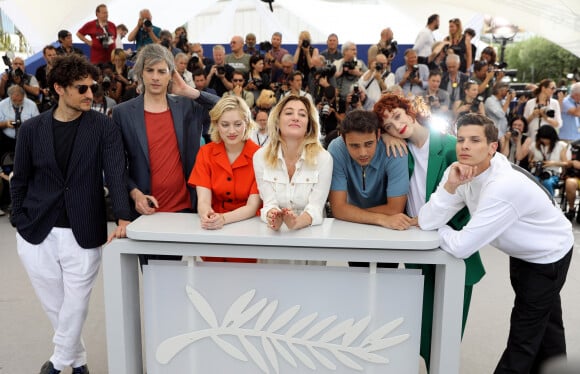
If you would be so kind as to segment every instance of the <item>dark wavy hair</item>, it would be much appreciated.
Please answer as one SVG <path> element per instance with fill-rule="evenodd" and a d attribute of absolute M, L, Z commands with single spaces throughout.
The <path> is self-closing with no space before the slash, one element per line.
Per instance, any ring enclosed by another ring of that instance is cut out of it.
<path fill-rule="evenodd" d="M 523 133 L 527 133 L 528 131 L 528 127 L 529 125 L 527 120 L 525 117 L 525 116 L 517 114 L 511 117 L 509 123 L 508 128 L 511 129 L 513 124 L 516 120 L 521 120 L 523 123 L 524 124 Z"/>
<path fill-rule="evenodd" d="M 88 61 L 85 57 L 77 54 L 71 54 L 73 55 L 62 56 L 58 56 L 54 58 L 52 67 L 49 71 L 47 79 L 50 89 L 53 95 L 58 96 L 53 86 L 57 84 L 62 87 L 67 87 L 72 86 L 73 82 L 83 79 L 90 76 L 93 80 L 97 80 L 100 74 L 99 69 Z"/>

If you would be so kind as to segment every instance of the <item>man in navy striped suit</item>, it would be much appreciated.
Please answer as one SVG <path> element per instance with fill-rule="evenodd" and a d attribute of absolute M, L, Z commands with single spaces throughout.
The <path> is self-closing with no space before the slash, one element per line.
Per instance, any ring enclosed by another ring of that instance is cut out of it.
<path fill-rule="evenodd" d="M 57 107 L 23 123 L 17 137 L 13 177 L 11 181 L 11 191 L 13 206 L 11 222 L 17 229 L 17 250 L 35 291 L 54 329 L 54 352 L 41 369 L 40 374 L 55 374 L 69 366 L 73 368 L 72 374 L 88 373 L 86 352 L 81 337 L 82 328 L 87 314 L 90 295 L 101 261 L 101 247 L 107 240 L 107 227 L 103 183 L 103 174 L 111 195 L 113 210 L 120 224 L 108 238 L 123 237 L 130 217 L 130 207 L 124 179 L 125 167 L 124 152 L 120 130 L 108 117 L 91 110 L 93 95 L 97 88 L 98 69 L 81 56 L 72 55 L 56 58 L 48 76 L 49 87 L 59 99 Z"/>

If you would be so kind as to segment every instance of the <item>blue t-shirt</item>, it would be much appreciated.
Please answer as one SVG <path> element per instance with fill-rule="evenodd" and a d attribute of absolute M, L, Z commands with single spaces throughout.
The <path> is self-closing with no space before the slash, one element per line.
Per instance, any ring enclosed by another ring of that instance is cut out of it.
<path fill-rule="evenodd" d="M 570 109 L 573 109 L 579 105 L 575 102 L 569 94 L 562 102 L 561 115 L 562 113 L 562 126 L 559 130 L 559 138 L 565 140 L 574 141 L 580 139 L 580 118 L 576 116 L 571 115 L 567 113 Z"/>
<path fill-rule="evenodd" d="M 144 46 L 153 43 L 153 41 L 150 36 L 148 32 L 142 27 L 138 32 L 136 36 L 136 48 L 139 49 Z M 152 26 L 153 32 L 156 37 L 159 38 L 161 30 L 162 29 L 156 26 Z"/>
<path fill-rule="evenodd" d="M 385 204 L 388 197 L 395 197 L 407 195 L 409 187 L 408 160 L 406 155 L 402 157 L 387 156 L 385 145 L 380 138 L 370 164 L 363 169 L 350 155 L 342 137 L 338 137 L 329 144 L 328 150 L 333 158 L 333 173 L 330 191 L 347 191 L 348 203 L 364 209 Z"/>

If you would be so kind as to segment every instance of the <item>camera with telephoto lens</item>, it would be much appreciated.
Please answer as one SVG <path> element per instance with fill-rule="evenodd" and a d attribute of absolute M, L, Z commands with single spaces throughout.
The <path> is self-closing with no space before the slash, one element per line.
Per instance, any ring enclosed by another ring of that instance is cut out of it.
<path fill-rule="evenodd" d="M 160 44 L 166 48 L 170 48 L 171 44 L 171 40 L 167 39 L 163 39 Z"/>
<path fill-rule="evenodd" d="M 384 67 L 383 63 L 377 62 L 375 64 L 375 70 L 378 71 L 382 71 Z"/>
<path fill-rule="evenodd" d="M 144 19 L 143 25 L 148 28 L 152 27 L 152 23 L 151 20 L 147 19 L 145 21 Z"/>
<path fill-rule="evenodd" d="M 348 72 L 348 70 L 353 70 L 355 69 L 357 65 L 357 61 L 356 58 L 350 61 L 343 62 L 343 70 L 346 72 Z"/>
<path fill-rule="evenodd" d="M 268 51 L 272 49 L 272 44 L 268 41 L 264 41 L 260 43 L 259 44 L 259 49 L 262 51 Z"/>
<path fill-rule="evenodd" d="M 101 85 L 104 91 L 108 91 L 111 87 L 111 83 L 112 83 L 111 79 L 109 76 L 105 75 L 102 80 Z"/>
<path fill-rule="evenodd" d="M 537 106 L 537 109 L 539 109 L 549 118 L 554 118 L 555 116 L 555 110 L 547 106 Z"/>
<path fill-rule="evenodd" d="M 20 78 L 22 78 L 24 76 L 24 72 L 19 68 L 18 68 L 14 70 L 12 70 L 13 77 L 14 76 Z"/>
<path fill-rule="evenodd" d="M 353 92 L 351 98 L 351 104 L 356 104 L 359 102 L 360 98 L 360 90 L 358 84 L 355 84 L 353 87 Z"/>
<path fill-rule="evenodd" d="M 534 175 L 535 176 L 539 178 L 540 180 L 544 180 L 548 179 L 552 176 L 552 172 L 548 170 L 544 170 L 543 165 L 543 161 L 536 161 L 534 165 L 535 166 Z"/>
<path fill-rule="evenodd" d="M 335 75 L 336 71 L 336 66 L 331 63 L 327 63 L 324 67 L 313 68 L 312 70 L 315 76 L 318 76 L 318 78 L 326 77 L 327 79 L 332 77 Z"/>
<path fill-rule="evenodd" d="M 197 53 L 193 53 L 191 59 L 189 60 L 191 60 L 193 64 L 197 65 L 199 62 L 199 57 Z"/>
<path fill-rule="evenodd" d="M 389 43 L 389 45 L 385 48 L 381 48 L 380 52 L 388 58 L 393 57 L 397 54 L 398 50 L 398 45 L 397 41 L 394 40 Z"/>
<path fill-rule="evenodd" d="M 310 47 L 310 43 L 311 44 L 309 40 L 306 39 L 302 41 L 301 46 L 302 48 L 306 48 Z"/>
<path fill-rule="evenodd" d="M 217 69 L 217 74 L 222 75 L 224 75 L 226 71 L 225 66 L 221 65 L 219 66 L 217 66 L 216 71 Z"/>
<path fill-rule="evenodd" d="M 479 106 L 484 100 L 485 99 L 481 96 L 477 96 L 472 102 L 470 110 L 472 112 L 478 112 L 479 110 Z"/>
<path fill-rule="evenodd" d="M 516 129 L 512 129 L 514 128 L 510 129 L 511 136 L 514 138 L 516 138 L 520 136 L 520 132 Z"/>

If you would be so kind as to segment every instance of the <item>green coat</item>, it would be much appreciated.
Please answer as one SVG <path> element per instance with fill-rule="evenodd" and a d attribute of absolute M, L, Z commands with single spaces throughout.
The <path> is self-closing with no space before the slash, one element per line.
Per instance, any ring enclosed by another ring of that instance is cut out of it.
<path fill-rule="evenodd" d="M 426 200 L 429 201 L 431 194 L 436 191 L 445 171 L 453 162 L 457 161 L 456 150 L 456 138 L 436 131 L 430 131 L 429 154 L 426 181 Z M 420 355 L 425 359 L 427 370 L 430 364 L 431 340 L 434 294 L 435 265 L 419 265 L 407 264 L 406 266 L 412 268 L 421 268 L 424 277 L 423 315 L 422 319 Z M 486 274 L 479 253 L 476 252 L 464 260 L 466 269 L 463 313 L 462 334 L 467 318 L 473 285 L 479 281 Z M 454 216 L 448 223 L 453 229 L 458 230 L 465 226 L 470 219 L 469 210 L 465 207 Z M 409 176 L 411 177 L 414 170 L 414 158 L 409 151 L 408 159 L 409 165 Z"/>

